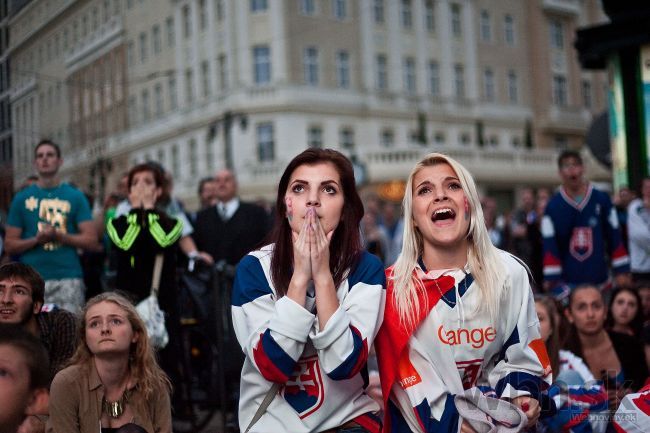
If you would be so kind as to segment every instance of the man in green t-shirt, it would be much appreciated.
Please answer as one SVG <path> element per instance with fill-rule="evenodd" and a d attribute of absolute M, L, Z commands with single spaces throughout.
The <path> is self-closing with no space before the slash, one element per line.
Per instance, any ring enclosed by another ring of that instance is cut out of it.
<path fill-rule="evenodd" d="M 67 183 L 62 183 L 58 177 L 58 172 L 63 162 L 59 146 L 49 140 L 43 140 L 36 145 L 34 165 L 38 175 L 38 182 L 18 192 L 12 201 L 7 222 L 5 245 L 7 253 L 19 257 L 20 261 L 35 268 L 45 278 L 45 302 L 57 304 L 61 308 L 75 312 L 80 310 L 85 301 L 85 287 L 83 283 L 83 273 L 76 249 L 95 249 L 99 247 L 88 202 L 82 192 Z"/>

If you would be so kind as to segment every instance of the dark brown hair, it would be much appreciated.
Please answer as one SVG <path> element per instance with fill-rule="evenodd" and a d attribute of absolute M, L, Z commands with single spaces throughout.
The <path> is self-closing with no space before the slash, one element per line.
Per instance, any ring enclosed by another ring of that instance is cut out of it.
<path fill-rule="evenodd" d="M 157 187 L 163 188 L 165 183 L 164 174 L 157 166 L 150 163 L 142 163 L 135 166 L 129 170 L 128 175 L 128 190 L 130 191 L 135 174 L 142 172 L 150 172 L 152 173 Z"/>
<path fill-rule="evenodd" d="M 562 345 L 564 349 L 569 351 L 581 358 L 584 358 L 580 337 L 575 323 L 571 323 Z M 569 296 L 569 302 L 566 309 L 571 310 L 575 298 L 575 294 L 579 291 L 586 289 L 595 289 L 599 294 L 605 307 L 605 301 L 602 293 L 594 284 L 581 284 L 574 288 Z M 604 329 L 604 322 L 603 327 Z"/>
<path fill-rule="evenodd" d="M 630 287 L 618 287 L 612 291 L 609 303 L 608 314 L 605 323 L 605 327 L 610 330 L 615 325 L 612 310 L 615 301 L 619 294 L 626 292 L 630 293 L 636 301 L 637 305 L 637 312 L 628 325 L 632 330 L 636 338 L 641 338 L 641 334 L 643 329 L 643 322 L 644 322 L 642 301 L 638 291 Z"/>
<path fill-rule="evenodd" d="M 562 151 L 557 160 L 558 168 L 560 168 L 561 169 L 566 160 L 571 159 L 575 159 L 576 161 L 579 165 L 583 165 L 583 161 L 581 156 L 580 153 L 574 150 L 566 150 Z"/>
<path fill-rule="evenodd" d="M 36 157 L 37 152 L 40 147 L 44 145 L 48 145 L 54 148 L 58 159 L 62 158 L 61 157 L 61 153 L 60 146 L 49 139 L 43 139 L 37 143 L 34 149 L 34 156 Z"/>
<path fill-rule="evenodd" d="M 313 165 L 321 163 L 329 163 L 333 165 L 340 176 L 341 186 L 344 197 L 344 202 L 340 222 L 335 230 L 330 243 L 330 268 L 335 286 L 338 287 L 346 275 L 346 271 L 356 265 L 362 251 L 362 246 L 359 227 L 364 211 L 362 202 L 356 189 L 353 168 L 349 160 L 342 154 L 336 150 L 311 148 L 304 151 L 298 155 L 289 163 L 281 177 L 278 188 L 275 210 L 274 226 L 268 238 L 269 241 L 275 244 L 274 251 L 271 261 L 271 275 L 273 283 L 279 296 L 284 296 L 292 276 L 293 262 L 293 245 L 291 229 L 286 217 L 286 211 L 285 196 L 291 176 L 298 167 L 304 165 Z"/>
<path fill-rule="evenodd" d="M 32 292 L 32 302 L 40 302 L 41 306 L 44 302 L 44 281 L 40 274 L 35 269 L 28 265 L 17 262 L 12 262 L 0 266 L 0 281 L 3 280 L 15 278 L 20 278 L 26 282 L 30 287 Z"/>
<path fill-rule="evenodd" d="M 535 302 L 540 304 L 546 311 L 551 329 L 551 333 L 545 344 L 550 361 L 553 374 L 555 378 L 559 373 L 559 355 L 560 345 L 558 333 L 559 331 L 559 326 L 558 322 L 559 314 L 556 303 L 552 297 L 545 295 L 535 295 Z"/>

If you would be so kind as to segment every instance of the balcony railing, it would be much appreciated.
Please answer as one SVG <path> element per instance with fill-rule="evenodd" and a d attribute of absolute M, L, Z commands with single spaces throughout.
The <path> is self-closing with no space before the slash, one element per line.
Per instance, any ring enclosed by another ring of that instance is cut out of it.
<path fill-rule="evenodd" d="M 117 40 L 122 33 L 123 29 L 123 22 L 121 17 L 113 16 L 107 22 L 103 23 L 86 37 L 71 47 L 65 54 L 65 63 L 69 73 L 84 64 L 86 64 L 103 54 L 102 48 Z"/>

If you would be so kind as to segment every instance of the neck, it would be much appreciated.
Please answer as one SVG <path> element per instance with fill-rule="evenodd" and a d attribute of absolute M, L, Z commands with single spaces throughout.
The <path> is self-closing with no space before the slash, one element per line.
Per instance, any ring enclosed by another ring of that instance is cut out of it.
<path fill-rule="evenodd" d="M 574 186 L 572 185 L 565 185 L 564 188 L 567 193 L 571 198 L 575 198 L 577 196 L 583 196 L 586 192 L 587 187 L 587 183 L 583 181 L 579 184 Z"/>
<path fill-rule="evenodd" d="M 425 243 L 424 248 L 423 256 L 422 258 L 427 269 L 427 270 L 444 269 L 450 269 L 454 268 L 463 269 L 467 262 L 467 257 L 468 249 L 467 240 L 463 239 L 460 244 L 452 247 L 438 247 Z"/>
<path fill-rule="evenodd" d="M 590 334 L 578 333 L 583 349 L 588 347 L 593 348 L 597 347 L 609 341 L 609 336 L 603 328 L 601 331 L 594 334 Z"/>
<path fill-rule="evenodd" d="M 58 177 L 56 175 L 51 177 L 46 177 L 40 176 L 37 183 L 39 187 L 44 188 L 52 188 L 58 186 L 60 182 L 59 181 Z"/>
<path fill-rule="evenodd" d="M 40 337 L 40 330 L 36 319 L 36 315 L 32 315 L 29 320 L 25 323 L 25 329 L 30 333 L 35 336 Z"/>
<path fill-rule="evenodd" d="M 107 390 L 107 391 L 116 390 L 123 391 L 126 387 L 129 373 L 128 356 L 115 356 L 108 358 L 103 358 L 93 357 L 95 367 L 102 383 Z"/>
<path fill-rule="evenodd" d="M 631 328 L 627 325 L 615 324 L 612 328 L 613 331 L 624 334 L 631 335 L 633 336 L 634 334 Z"/>

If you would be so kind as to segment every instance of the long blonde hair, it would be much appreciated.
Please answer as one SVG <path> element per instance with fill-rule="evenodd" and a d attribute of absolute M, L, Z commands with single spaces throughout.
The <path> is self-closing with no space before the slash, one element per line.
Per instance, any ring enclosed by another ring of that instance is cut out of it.
<path fill-rule="evenodd" d="M 393 267 L 392 275 L 387 276 L 394 282 L 393 296 L 402 324 L 413 326 L 422 309 L 427 307 L 420 304 L 418 294 L 423 295 L 421 299 L 427 300 L 424 285 L 413 274 L 418 258 L 423 254 L 423 237 L 414 224 L 412 211 L 413 179 L 422 168 L 447 163 L 457 175 L 470 207 L 470 220 L 467 238 L 469 242 L 467 261 L 471 272 L 480 289 L 482 298 L 479 304 L 480 309 L 485 308 L 494 323 L 497 317 L 504 279 L 503 265 L 498 255 L 498 250 L 491 242 L 485 223 L 477 189 L 471 174 L 458 161 L 439 153 L 430 153 L 418 162 L 410 174 L 407 182 L 403 201 L 404 221 L 402 250 Z"/>
<path fill-rule="evenodd" d="M 88 310 L 93 306 L 103 302 L 110 302 L 115 304 L 124 311 L 134 331 L 140 337 L 131 346 L 129 358 L 129 367 L 132 377 L 136 379 L 139 388 L 147 400 L 164 391 L 171 393 L 171 384 L 167 376 L 158 365 L 153 348 L 150 344 L 145 325 L 135 309 L 134 305 L 125 297 L 115 292 L 105 292 L 90 299 L 84 307 L 79 325 L 78 335 L 79 339 L 76 350 L 67 365 L 84 365 L 89 364 L 94 355 L 88 347 L 86 340 L 86 318 Z"/>

